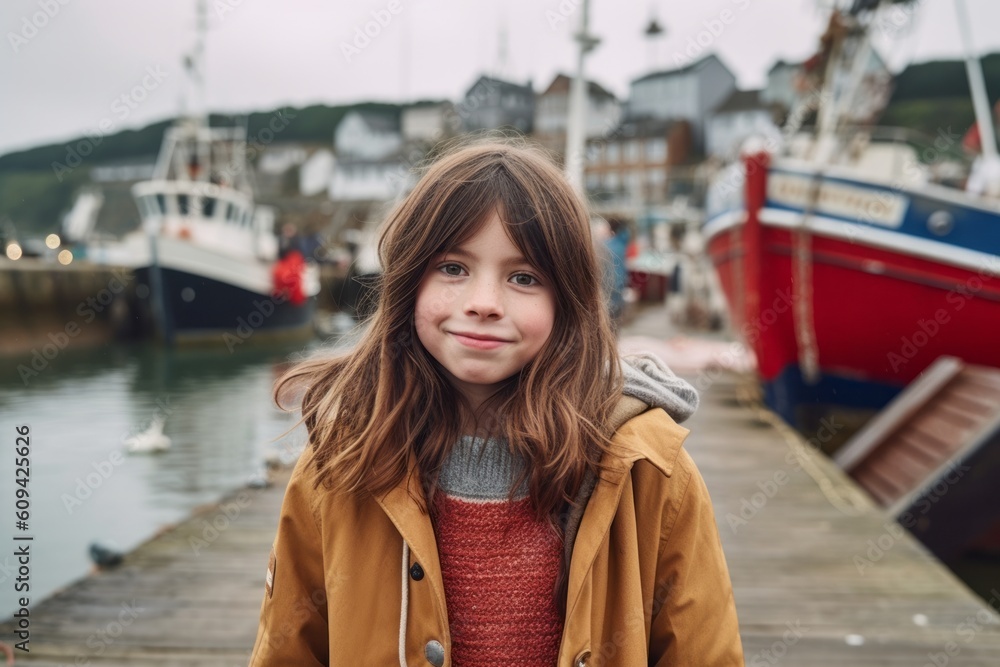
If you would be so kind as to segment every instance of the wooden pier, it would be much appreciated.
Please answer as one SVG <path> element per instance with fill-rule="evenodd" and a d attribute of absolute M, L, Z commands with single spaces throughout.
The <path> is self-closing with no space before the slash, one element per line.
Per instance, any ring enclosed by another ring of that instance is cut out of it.
<path fill-rule="evenodd" d="M 733 374 L 709 372 L 689 378 L 702 389 L 702 407 L 687 424 L 693 431 L 686 444 L 706 480 L 713 499 L 734 586 L 747 665 L 842 666 L 908 665 L 991 666 L 1000 665 L 1000 618 L 866 498 L 830 460 L 810 448 L 752 401 L 742 378 Z M 275 532 L 287 469 L 271 489 L 235 494 L 137 548 L 118 569 L 80 580 L 31 609 L 31 654 L 17 654 L 17 664 L 230 667 L 246 666 L 255 635 L 268 551 Z M 663 310 L 639 319 L 625 331 L 653 335 Z M 12 624 L 0 624 L 0 640 L 11 642 Z"/>

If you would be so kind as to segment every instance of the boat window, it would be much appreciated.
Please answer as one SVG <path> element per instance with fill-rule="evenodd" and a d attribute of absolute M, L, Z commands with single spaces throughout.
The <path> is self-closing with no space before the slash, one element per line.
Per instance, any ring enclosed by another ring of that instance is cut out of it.
<path fill-rule="evenodd" d="M 205 217 L 213 217 L 215 211 L 216 205 L 216 199 L 212 197 L 204 197 L 202 200 L 202 212 Z"/>
<path fill-rule="evenodd" d="M 235 207 L 231 202 L 227 202 L 226 214 L 225 218 L 228 222 L 234 219 Z"/>
<path fill-rule="evenodd" d="M 179 213 L 182 215 L 187 215 L 189 212 L 189 199 L 188 195 L 184 194 L 179 194 L 177 198 Z"/>
<path fill-rule="evenodd" d="M 156 209 L 161 215 L 166 213 L 166 202 L 164 194 L 156 194 L 155 196 L 157 204 Z"/>

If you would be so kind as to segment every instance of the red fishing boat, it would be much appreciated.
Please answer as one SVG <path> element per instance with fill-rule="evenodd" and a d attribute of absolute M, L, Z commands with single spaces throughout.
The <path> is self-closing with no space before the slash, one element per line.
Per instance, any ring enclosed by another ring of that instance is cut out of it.
<path fill-rule="evenodd" d="M 727 299 L 733 327 L 754 351 L 766 402 L 789 422 L 812 433 L 824 415 L 854 413 L 862 420 L 885 405 L 941 355 L 950 355 L 976 365 L 1000 366 L 1000 348 L 993 339 L 1000 317 L 1000 187 L 996 141 L 977 59 L 969 57 L 968 66 L 983 148 L 964 189 L 955 187 L 954 168 L 960 137 L 938 136 L 920 141 L 907 131 L 885 131 L 853 123 L 852 113 L 865 90 L 859 79 L 860 63 L 871 55 L 868 31 L 886 2 L 856 2 L 836 14 L 837 27 L 825 71 L 815 133 L 805 134 L 795 127 L 795 111 L 781 146 L 749 146 L 741 162 L 722 171 L 710 185 L 703 236 Z"/>

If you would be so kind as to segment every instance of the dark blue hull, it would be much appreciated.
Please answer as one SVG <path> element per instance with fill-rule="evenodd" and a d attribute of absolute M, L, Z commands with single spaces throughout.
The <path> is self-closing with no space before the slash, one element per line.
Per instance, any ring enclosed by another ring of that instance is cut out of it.
<path fill-rule="evenodd" d="M 845 375 L 822 373 L 815 384 L 806 382 L 797 363 L 785 367 L 773 380 L 761 382 L 764 402 L 787 423 L 793 426 L 818 448 L 831 453 L 872 416 L 883 408 L 902 390 L 904 386 L 851 378 Z"/>
<path fill-rule="evenodd" d="M 206 277 L 168 268 L 141 268 L 136 271 L 137 291 L 142 309 L 155 336 L 166 343 L 220 343 L 232 350 L 246 342 L 269 340 L 277 338 L 306 338 L 313 335 L 313 320 L 316 308 L 316 296 L 309 297 L 301 304 L 292 304 L 286 297 L 265 295 Z"/>

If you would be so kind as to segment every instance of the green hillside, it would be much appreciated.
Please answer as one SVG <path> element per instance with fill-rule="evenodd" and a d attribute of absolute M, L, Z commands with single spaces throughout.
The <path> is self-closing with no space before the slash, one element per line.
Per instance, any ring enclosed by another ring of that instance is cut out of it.
<path fill-rule="evenodd" d="M 974 122 L 975 118 L 964 61 L 930 61 L 909 66 L 895 77 L 893 95 L 880 120 L 880 125 L 915 129 L 935 137 L 939 132 L 949 130 L 961 134 Z M 991 54 L 981 59 L 988 95 L 992 104 L 1000 99 L 1000 54 Z"/>
<path fill-rule="evenodd" d="M 92 152 L 83 158 L 84 167 L 138 157 L 153 156 L 158 152 L 164 131 L 172 120 L 155 123 L 138 130 L 126 130 L 103 137 L 82 137 L 63 143 L 50 144 L 0 156 L 0 172 L 15 171 L 50 170 L 54 163 L 66 163 L 72 152 L 80 152 L 81 143 L 92 146 Z M 399 113 L 401 105 L 383 103 L 361 103 L 363 104 L 336 106 L 315 105 L 299 109 L 289 107 L 265 112 L 251 113 L 247 119 L 248 136 L 252 142 L 279 112 L 292 121 L 272 140 L 278 142 L 297 141 L 330 143 L 336 126 L 347 112 L 353 110 L 369 110 L 393 113 Z M 213 125 L 233 125 L 236 121 L 232 115 L 211 114 L 209 122 Z"/>
<path fill-rule="evenodd" d="M 89 181 L 89 169 L 97 165 L 137 159 L 153 159 L 159 150 L 164 131 L 173 120 L 166 120 L 135 130 L 126 130 L 102 137 L 82 137 L 66 142 L 45 145 L 0 156 L 0 228 L 10 222 L 21 237 L 44 234 L 58 230 L 62 216 L 71 206 L 77 189 Z M 402 105 L 369 102 L 360 104 L 336 106 L 315 105 L 299 109 L 287 108 L 251 113 L 246 119 L 249 142 L 261 145 L 273 142 L 297 142 L 332 143 L 334 129 L 347 112 L 353 110 L 369 110 L 398 114 Z M 232 125 L 243 120 L 232 116 L 212 114 L 209 122 L 215 126 Z M 277 133 L 263 132 L 278 113 L 290 121 Z"/>
<path fill-rule="evenodd" d="M 947 61 L 930 61 L 911 65 L 897 75 L 894 82 L 894 90 L 890 103 L 918 99 L 971 97 L 964 61 L 949 60 Z M 981 61 L 989 97 L 993 102 L 1000 98 L 1000 52 L 983 57 Z"/>

